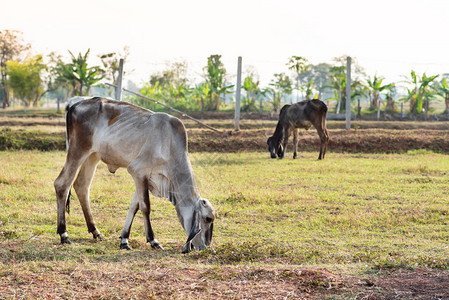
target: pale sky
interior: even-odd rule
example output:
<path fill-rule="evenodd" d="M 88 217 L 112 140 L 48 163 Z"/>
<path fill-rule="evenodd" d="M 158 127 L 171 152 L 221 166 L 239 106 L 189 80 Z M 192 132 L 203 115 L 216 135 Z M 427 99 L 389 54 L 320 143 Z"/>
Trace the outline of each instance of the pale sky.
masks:
<path fill-rule="evenodd" d="M 374 1 L 352 0 L 305 1 L 301 0 L 229 0 L 225 1 L 203 0 L 129 0 L 125 1 L 109 0 L 86 0 L 68 1 L 42 0 L 38 1 L 12 0 L 1 0 L 0 29 L 22 30 L 26 42 L 31 43 L 35 53 L 47 54 L 53 50 L 68 57 L 68 50 L 75 54 L 91 49 L 91 64 L 98 64 L 97 55 L 122 50 L 125 45 L 131 48 L 126 68 L 135 70 L 128 78 L 138 83 L 146 82 L 152 74 L 164 68 L 166 62 L 184 60 L 188 61 L 192 77 L 199 80 L 209 55 L 220 54 L 229 74 L 235 74 L 237 70 L 237 56 L 243 56 L 243 71 L 250 66 L 259 74 L 262 85 L 267 85 L 275 73 L 283 72 L 290 73 L 285 64 L 292 55 L 304 56 L 312 63 L 331 62 L 334 57 L 345 55 L 354 56 L 371 77 L 375 74 L 386 77 L 386 82 L 398 82 L 413 69 L 420 74 L 435 75 L 449 72 L 449 0 L 378 0 Z"/>

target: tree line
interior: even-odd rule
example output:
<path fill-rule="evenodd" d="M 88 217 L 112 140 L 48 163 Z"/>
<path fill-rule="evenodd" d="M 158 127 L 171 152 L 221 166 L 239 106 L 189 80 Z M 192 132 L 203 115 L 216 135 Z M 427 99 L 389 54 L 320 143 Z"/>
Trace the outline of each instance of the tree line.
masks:
<path fill-rule="evenodd" d="M 89 95 L 91 88 L 105 86 L 101 83 L 103 79 L 116 83 L 120 57 L 126 61 L 129 54 L 129 48 L 125 47 L 121 53 L 115 52 L 98 55 L 102 66 L 89 66 L 88 61 L 90 50 L 76 55 L 69 51 L 70 61 L 64 61 L 61 55 L 53 52 L 48 55 L 30 55 L 31 46 L 24 41 L 21 32 L 13 30 L 0 31 L 0 97 L 3 109 L 10 105 L 11 96 L 21 101 L 25 107 L 32 105 L 36 106 L 45 94 L 49 94 L 61 101 L 75 95 Z M 261 86 L 257 72 L 250 68 L 245 72 L 242 83 L 243 94 L 241 109 L 245 111 L 279 111 L 282 102 L 294 102 L 304 99 L 319 98 L 335 104 L 335 113 L 344 112 L 346 99 L 346 56 L 334 58 L 334 63 L 309 64 L 305 57 L 293 56 L 286 61 L 287 72 L 276 73 L 267 87 Z M 215 54 L 209 56 L 203 70 L 203 80 L 199 83 L 193 83 L 188 77 L 188 64 L 185 60 L 167 63 L 165 69 L 151 75 L 149 80 L 139 89 L 140 93 L 183 111 L 216 111 L 222 109 L 234 91 L 234 87 L 221 59 L 221 55 Z M 386 83 L 384 76 L 367 76 L 364 69 L 354 60 L 351 84 L 351 100 L 354 104 L 362 99 L 368 101 L 368 111 L 376 111 L 383 102 L 385 112 L 395 112 L 395 103 L 401 101 L 409 104 L 409 112 L 418 115 L 428 108 L 429 101 L 436 99 L 443 100 L 445 104 L 445 114 L 449 114 L 449 88 L 448 84 L 449 74 L 434 75 L 418 74 L 412 70 L 409 75 L 404 76 L 404 81 L 409 87 L 406 94 L 399 95 L 396 82 Z"/>

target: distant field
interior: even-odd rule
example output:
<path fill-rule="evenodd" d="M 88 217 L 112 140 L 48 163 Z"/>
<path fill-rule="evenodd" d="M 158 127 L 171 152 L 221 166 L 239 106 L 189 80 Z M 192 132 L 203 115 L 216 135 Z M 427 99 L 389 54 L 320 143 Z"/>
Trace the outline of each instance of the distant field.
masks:
<path fill-rule="evenodd" d="M 442 153 L 449 153 L 449 122 L 392 122 L 358 121 L 352 122 L 352 130 L 345 130 L 345 122 L 337 121 L 327 121 L 330 138 L 328 152 L 375 153 L 402 153 L 412 150 L 418 150 L 422 149 Z M 225 153 L 250 152 L 266 152 L 266 139 L 273 134 L 276 124 L 276 120 L 242 120 L 240 132 L 233 131 L 233 120 L 227 119 L 206 119 L 202 121 L 226 133 L 227 136 L 209 130 L 190 120 L 182 119 L 188 131 L 189 141 L 189 151 L 194 152 L 221 152 Z M 30 150 L 34 149 L 48 151 L 65 149 L 65 121 L 62 114 L 57 114 L 51 111 L 46 114 L 40 111 L 34 112 L 32 111 L 26 114 L 0 114 L 0 150 Z M 300 151 L 317 152 L 320 144 L 317 132 L 313 128 L 308 131 L 300 131 L 299 146 Z M 289 152 L 292 148 L 290 138 Z"/>
<path fill-rule="evenodd" d="M 106 240 L 95 243 L 87 231 L 78 201 L 72 198 L 72 210 L 68 218 L 68 231 L 74 244 L 61 246 L 56 231 L 56 202 L 52 183 L 63 165 L 66 153 L 59 151 L 0 151 L 0 296 L 8 298 L 185 298 L 262 298 L 297 299 L 301 297 L 342 299 L 355 298 L 385 299 L 400 292 L 404 299 L 431 296 L 449 297 L 448 281 L 449 257 L 449 156 L 424 150 L 416 150 L 401 154 L 329 153 L 324 161 L 316 161 L 317 152 L 301 152 L 298 159 L 270 160 L 267 154 L 258 152 L 232 153 L 201 152 L 190 154 L 200 193 L 214 204 L 217 215 L 212 249 L 185 255 L 180 253 L 186 235 L 181 228 L 172 205 L 164 199 L 152 197 L 152 223 L 157 237 L 166 250 L 154 251 L 145 244 L 143 225 L 139 212 L 133 225 L 130 242 L 133 251 L 118 251 L 120 233 L 133 192 L 132 178 L 121 168 L 116 175 L 109 174 L 104 164 L 100 164 L 91 190 L 91 202 L 95 219 Z"/>

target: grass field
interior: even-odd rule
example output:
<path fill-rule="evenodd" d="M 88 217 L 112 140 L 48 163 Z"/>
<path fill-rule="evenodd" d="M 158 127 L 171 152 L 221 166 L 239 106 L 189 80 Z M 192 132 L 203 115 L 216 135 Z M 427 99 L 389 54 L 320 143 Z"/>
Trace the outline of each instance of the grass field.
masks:
<path fill-rule="evenodd" d="M 315 152 L 301 152 L 298 159 L 270 160 L 267 153 L 256 152 L 236 153 L 190 153 L 191 160 L 201 195 L 209 199 L 215 207 L 217 215 L 212 246 L 209 250 L 182 255 L 181 249 L 186 237 L 168 200 L 152 197 L 152 223 L 156 236 L 166 250 L 155 251 L 145 244 L 143 225 L 139 212 L 133 225 L 130 241 L 133 251 L 118 251 L 120 233 L 133 192 L 132 178 L 122 168 L 114 175 L 108 173 L 105 165 L 100 164 L 91 190 L 91 204 L 95 220 L 106 240 L 95 243 L 88 232 L 77 200 L 72 198 L 71 213 L 68 217 L 68 231 L 74 244 L 61 246 L 56 231 L 56 202 L 52 183 L 61 169 L 65 159 L 64 151 L 0 151 L 0 298 L 213 298 L 264 298 L 295 299 L 302 297 L 389 299 L 396 294 L 405 298 L 449 296 L 448 280 L 449 258 L 449 160 L 447 155 L 418 150 L 400 154 L 329 153 L 324 161 L 317 161 Z"/>

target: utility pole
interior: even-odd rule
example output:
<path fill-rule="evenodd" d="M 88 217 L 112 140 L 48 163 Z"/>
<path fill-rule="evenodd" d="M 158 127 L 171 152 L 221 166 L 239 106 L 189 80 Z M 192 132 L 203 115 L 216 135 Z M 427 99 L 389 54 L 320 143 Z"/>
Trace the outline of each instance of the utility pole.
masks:
<path fill-rule="evenodd" d="M 241 87 L 241 83 L 242 63 L 242 58 L 240 55 L 238 58 L 237 78 L 236 88 L 235 105 L 235 115 L 234 126 L 235 131 L 239 131 L 240 115 L 240 107 Z"/>
<path fill-rule="evenodd" d="M 346 90 L 346 129 L 348 130 L 350 129 L 351 117 L 351 57 L 347 56 L 347 71 Z"/>

